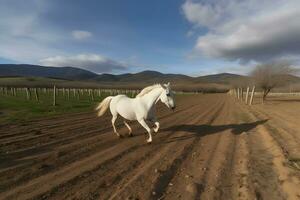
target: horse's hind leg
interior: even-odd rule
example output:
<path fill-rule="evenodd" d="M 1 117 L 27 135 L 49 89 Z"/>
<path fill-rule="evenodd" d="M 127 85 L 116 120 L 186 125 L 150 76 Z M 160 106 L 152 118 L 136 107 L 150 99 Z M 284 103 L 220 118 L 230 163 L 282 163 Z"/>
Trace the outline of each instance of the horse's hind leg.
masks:
<path fill-rule="evenodd" d="M 124 123 L 127 128 L 128 128 L 129 132 L 129 134 L 128 132 L 129 136 L 132 136 L 132 130 L 128 123 L 124 120 Z"/>
<path fill-rule="evenodd" d="M 147 143 L 151 143 L 152 141 L 152 139 L 151 130 L 147 124 L 144 119 L 141 119 L 137 121 L 147 130 L 149 137 L 147 140 Z"/>
<path fill-rule="evenodd" d="M 113 115 L 112 120 L 111 119 L 112 123 L 113 129 L 115 134 L 116 133 L 118 137 L 122 137 L 121 136 L 117 131 L 115 126 L 115 122 L 117 118 L 117 115 Z"/>

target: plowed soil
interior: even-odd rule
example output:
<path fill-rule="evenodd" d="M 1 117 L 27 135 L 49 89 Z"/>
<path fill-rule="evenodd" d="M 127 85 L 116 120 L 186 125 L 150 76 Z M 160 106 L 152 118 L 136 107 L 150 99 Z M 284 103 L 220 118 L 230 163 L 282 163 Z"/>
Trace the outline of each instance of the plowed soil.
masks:
<path fill-rule="evenodd" d="M 275 112 L 274 105 L 263 107 L 259 106 L 247 107 L 233 98 L 225 94 L 215 94 L 211 95 L 181 95 L 177 97 L 177 109 L 173 112 L 161 105 L 157 106 L 157 113 L 161 126 L 159 133 L 155 134 L 151 145 L 146 144 L 145 131 L 140 125 L 135 122 L 131 123 L 134 137 L 127 137 L 127 130 L 120 119 L 117 127 L 125 137 L 120 139 L 113 133 L 110 121 L 111 117 L 109 111 L 103 118 L 97 118 L 94 112 L 66 115 L 54 118 L 37 120 L 22 124 L 9 124 L 0 126 L 0 199 L 173 199 L 300 199 L 300 174 L 297 168 L 300 150 L 299 113 L 279 107 Z M 299 101 L 297 105 L 292 105 L 290 110 L 300 106 Z"/>

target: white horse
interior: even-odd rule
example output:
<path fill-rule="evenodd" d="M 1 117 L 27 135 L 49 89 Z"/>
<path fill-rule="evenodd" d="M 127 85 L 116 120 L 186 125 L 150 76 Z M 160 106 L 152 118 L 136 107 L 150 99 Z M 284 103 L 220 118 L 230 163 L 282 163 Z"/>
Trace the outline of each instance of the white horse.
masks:
<path fill-rule="evenodd" d="M 132 129 L 125 120 L 136 120 L 147 130 L 149 137 L 146 142 L 151 144 L 152 140 L 151 130 L 145 121 L 148 120 L 155 123 L 154 132 L 158 133 L 159 127 L 159 123 L 155 115 L 155 104 L 160 100 L 169 108 L 173 110 L 175 109 L 174 95 L 170 87 L 170 83 L 166 84 L 156 84 L 145 88 L 134 98 L 130 98 L 125 95 L 110 96 L 105 98 L 97 107 L 96 110 L 98 110 L 98 116 L 102 116 L 106 111 L 109 106 L 112 116 L 112 124 L 114 132 L 120 137 L 120 135 L 116 129 L 115 124 L 114 124 L 119 113 L 124 119 L 124 124 L 129 130 L 129 135 L 132 136 Z"/>

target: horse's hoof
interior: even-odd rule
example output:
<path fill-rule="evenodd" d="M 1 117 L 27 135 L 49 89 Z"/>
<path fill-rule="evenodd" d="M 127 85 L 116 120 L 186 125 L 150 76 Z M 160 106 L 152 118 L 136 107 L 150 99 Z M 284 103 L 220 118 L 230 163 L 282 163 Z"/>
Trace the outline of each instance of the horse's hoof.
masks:
<path fill-rule="evenodd" d="M 133 134 L 129 134 L 129 137 L 133 137 Z"/>
<path fill-rule="evenodd" d="M 124 137 L 123 135 L 118 135 L 118 136 L 120 139 Z"/>
<path fill-rule="evenodd" d="M 147 144 L 151 144 L 152 142 L 152 140 L 147 140 Z"/>

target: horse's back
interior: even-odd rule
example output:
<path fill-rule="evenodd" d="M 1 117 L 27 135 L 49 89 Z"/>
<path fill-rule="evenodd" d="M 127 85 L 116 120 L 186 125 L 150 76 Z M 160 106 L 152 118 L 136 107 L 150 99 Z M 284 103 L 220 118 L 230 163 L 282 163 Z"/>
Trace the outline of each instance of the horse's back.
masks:
<path fill-rule="evenodd" d="M 119 103 L 121 100 L 121 102 L 126 101 L 127 101 L 131 98 L 129 98 L 125 95 L 119 94 L 121 95 L 118 95 L 114 96 L 112 100 L 111 99 L 110 107 L 112 108 L 116 107 Z"/>
<path fill-rule="evenodd" d="M 126 119 L 130 120 L 134 120 L 136 119 L 136 115 L 134 109 L 134 99 L 130 98 L 125 95 L 118 95 L 113 98 L 111 103 L 110 105 L 110 109 L 113 115 L 117 114 L 117 113 L 119 114 Z"/>

